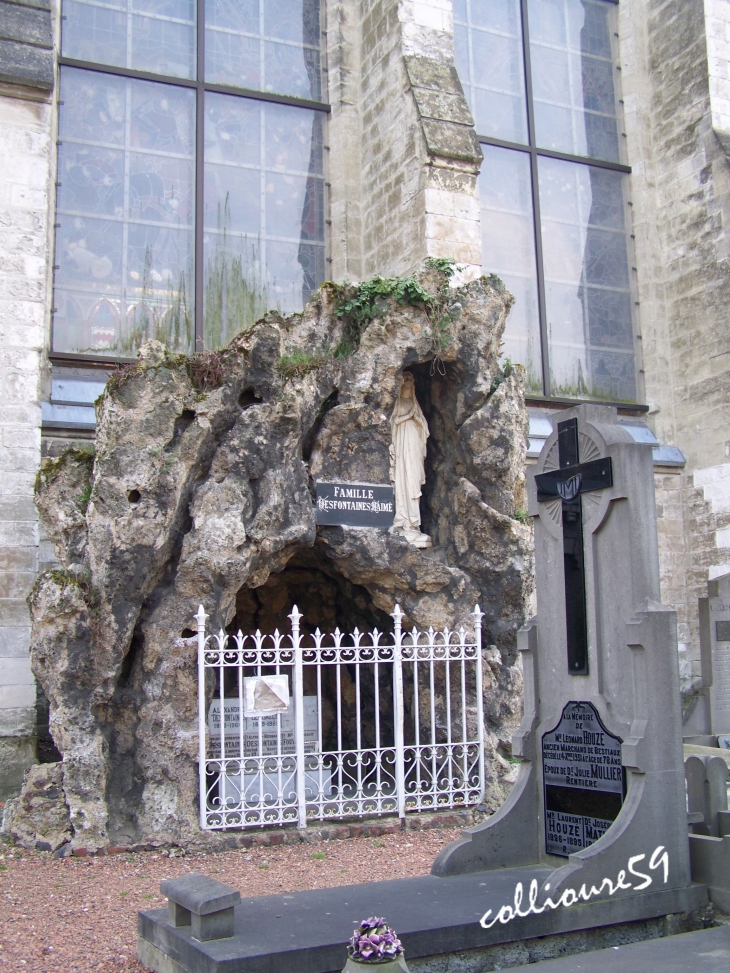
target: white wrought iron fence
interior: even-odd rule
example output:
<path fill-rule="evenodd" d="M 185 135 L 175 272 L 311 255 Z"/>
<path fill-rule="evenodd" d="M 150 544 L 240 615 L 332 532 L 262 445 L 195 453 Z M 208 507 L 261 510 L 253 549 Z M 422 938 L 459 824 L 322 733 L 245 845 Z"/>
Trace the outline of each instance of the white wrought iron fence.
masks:
<path fill-rule="evenodd" d="M 482 613 L 477 605 L 471 617 L 473 631 L 402 631 L 402 611 L 395 605 L 393 634 L 387 638 L 376 629 L 369 633 L 301 634 L 298 607 L 291 608 L 291 634 L 205 634 L 206 612 L 200 605 L 198 616 L 200 813 L 202 829 L 220 829 L 293 823 L 306 828 L 306 821 L 390 813 L 403 817 L 406 812 L 478 804 L 484 792 L 484 732 L 481 705 L 482 668 L 481 635 Z"/>

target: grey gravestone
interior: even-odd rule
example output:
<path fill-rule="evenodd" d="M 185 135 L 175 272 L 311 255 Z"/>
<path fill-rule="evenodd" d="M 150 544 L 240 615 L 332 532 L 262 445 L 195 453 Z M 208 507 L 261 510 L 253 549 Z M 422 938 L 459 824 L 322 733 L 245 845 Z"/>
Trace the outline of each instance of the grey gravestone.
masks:
<path fill-rule="evenodd" d="M 709 699 L 709 710 L 704 717 L 707 724 L 702 731 L 715 736 L 727 736 L 730 732 L 730 573 L 708 582 L 708 597 L 699 599 L 703 693 L 705 700 Z"/>
<path fill-rule="evenodd" d="M 498 812 L 439 853 L 431 871 L 441 876 L 536 863 L 554 863 L 555 870 L 540 892 L 558 898 L 561 888 L 600 887 L 605 876 L 628 875 L 613 897 L 636 895 L 635 887 L 644 884 L 626 864 L 634 857 L 634 868 L 646 866 L 658 847 L 669 856 L 665 888 L 687 889 L 690 878 L 675 613 L 661 606 L 652 456 L 651 446 L 635 442 L 611 407 L 583 405 L 558 414 L 535 469 L 528 471 L 529 511 L 534 518 L 537 598 L 537 616 L 518 634 L 524 669 L 524 718 L 513 740 L 513 753 L 523 760 L 510 797 Z"/>

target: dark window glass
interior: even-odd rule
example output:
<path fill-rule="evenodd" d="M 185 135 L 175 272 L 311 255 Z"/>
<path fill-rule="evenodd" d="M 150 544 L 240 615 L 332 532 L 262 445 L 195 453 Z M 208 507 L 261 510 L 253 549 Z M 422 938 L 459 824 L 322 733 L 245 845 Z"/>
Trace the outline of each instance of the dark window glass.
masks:
<path fill-rule="evenodd" d="M 65 57 L 188 79 L 195 77 L 195 0 L 113 0 L 103 3 L 86 0 L 63 0 L 64 19 L 62 26 L 62 53 Z"/>
<path fill-rule="evenodd" d="M 130 356 L 147 337 L 156 337 L 179 351 L 192 351 L 194 292 L 194 135 L 195 95 L 191 90 L 62 67 L 57 204 L 54 351 Z"/>
<path fill-rule="evenodd" d="M 456 62 L 481 140 L 484 157 L 479 181 L 484 271 L 498 273 L 516 299 L 505 329 L 504 353 L 527 368 L 527 389 L 534 394 L 636 402 L 637 394 L 629 252 L 628 175 L 613 164 L 621 162 L 615 60 L 616 8 L 609 0 L 527 0 L 527 25 L 520 21 L 520 3 L 507 0 L 487 3 L 476 0 L 454 0 Z M 531 100 L 523 95 L 528 62 L 532 79 Z M 525 144 L 524 152 L 489 143 L 506 141 Z M 572 160 L 549 158 L 556 153 L 576 157 Z M 514 100 L 510 109 L 504 107 L 507 94 Z"/>
<path fill-rule="evenodd" d="M 318 101 L 322 98 L 320 0 L 205 0 L 205 69 L 196 63 L 196 0 L 63 0 L 53 337 L 54 352 L 110 357 L 133 357 L 142 341 L 153 336 L 179 352 L 218 347 L 270 307 L 285 313 L 298 310 L 325 277 L 323 140 L 324 112 L 276 102 L 279 95 Z M 269 101 L 207 90 L 219 84 L 269 93 Z M 121 69 L 113 75 L 72 65 L 65 58 Z M 137 72 L 190 81 L 191 85 L 144 80 L 131 76 Z M 199 106 L 205 119 L 203 139 L 195 137 Z M 196 202 L 196 185 L 204 188 Z"/>
<path fill-rule="evenodd" d="M 324 198 L 322 113 L 211 93 L 206 96 L 205 205 L 205 346 L 220 346 L 270 307 L 286 313 L 299 309 L 324 276 Z"/>

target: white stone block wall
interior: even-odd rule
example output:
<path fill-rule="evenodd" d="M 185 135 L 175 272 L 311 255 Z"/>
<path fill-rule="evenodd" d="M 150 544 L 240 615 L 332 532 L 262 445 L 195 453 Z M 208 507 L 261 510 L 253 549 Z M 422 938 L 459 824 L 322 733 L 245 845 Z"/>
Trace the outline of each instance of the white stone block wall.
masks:
<path fill-rule="evenodd" d="M 709 581 L 730 572 L 730 463 L 724 463 L 717 466 L 696 470 L 693 477 L 694 486 L 702 491 L 704 501 L 709 506 L 708 517 L 711 521 L 710 530 L 714 527 L 714 549 L 710 549 L 715 555 L 707 566 Z"/>
<path fill-rule="evenodd" d="M 33 500 L 34 481 L 40 462 L 40 391 L 41 363 L 45 345 L 51 288 L 49 250 L 51 166 L 53 154 L 53 107 L 50 100 L 15 86 L 0 88 L 0 261 L 0 521 L 0 800 L 19 788 L 25 768 L 34 760 L 36 686 L 30 669 L 29 648 L 30 622 L 26 599 L 38 571 L 38 522 Z"/>
<path fill-rule="evenodd" d="M 376 273 L 388 277 L 416 270 L 426 257 L 452 257 L 465 268 L 462 280 L 481 274 L 481 230 L 475 165 L 427 155 L 417 110 L 405 76 L 404 57 L 426 57 L 445 65 L 453 65 L 453 20 L 451 0 L 347 0 L 327 3 L 327 45 L 329 96 L 332 109 L 328 125 L 332 279 L 362 279 Z"/>

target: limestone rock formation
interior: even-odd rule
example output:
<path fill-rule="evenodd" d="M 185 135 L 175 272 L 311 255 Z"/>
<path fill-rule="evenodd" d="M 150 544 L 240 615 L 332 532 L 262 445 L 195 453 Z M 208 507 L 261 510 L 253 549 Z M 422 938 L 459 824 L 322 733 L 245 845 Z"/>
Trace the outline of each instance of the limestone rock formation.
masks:
<path fill-rule="evenodd" d="M 70 451 L 40 472 L 37 505 L 62 567 L 41 577 L 31 596 L 33 669 L 49 700 L 51 733 L 63 758 L 56 780 L 61 815 L 68 815 L 74 845 L 90 847 L 146 840 L 184 842 L 198 836 L 197 674 L 193 616 L 202 602 L 214 628 L 283 627 L 293 599 L 305 611 L 304 627 L 391 627 L 388 615 L 398 601 L 409 625 L 442 627 L 464 623 L 477 601 L 485 612 L 484 643 L 498 651 L 489 670 L 488 728 L 495 747 L 519 707 L 515 632 L 523 621 L 532 584 L 531 529 L 514 517 L 524 503 L 523 480 L 527 427 L 520 367 L 505 376 L 498 364 L 500 341 L 511 299 L 499 282 L 483 278 L 452 291 L 437 268 L 420 276 L 418 285 L 441 296 L 431 305 L 400 291 L 378 297 L 364 315 L 342 310 L 355 291 L 324 284 L 301 313 L 285 318 L 271 312 L 220 352 L 186 358 L 170 355 L 155 341 L 143 346 L 138 364 L 120 369 L 98 404 L 95 456 Z M 421 528 L 433 538 L 433 549 L 418 550 L 386 530 L 315 526 L 313 482 L 319 479 L 389 482 L 390 419 L 405 369 L 411 372 L 430 429 Z M 26 843 L 33 841 L 31 779 L 9 816 L 11 831 Z"/>

